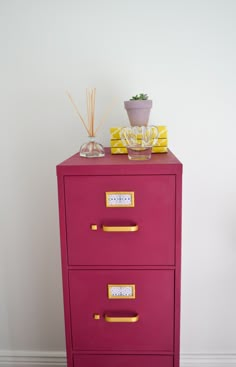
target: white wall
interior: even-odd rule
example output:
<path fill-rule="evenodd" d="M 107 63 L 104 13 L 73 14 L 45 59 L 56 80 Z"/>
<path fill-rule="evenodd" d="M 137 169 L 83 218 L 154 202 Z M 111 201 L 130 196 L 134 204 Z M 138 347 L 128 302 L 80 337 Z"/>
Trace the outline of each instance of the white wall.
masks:
<path fill-rule="evenodd" d="M 108 127 L 128 122 L 122 102 L 134 93 L 147 92 L 153 100 L 152 122 L 168 124 L 169 145 L 184 164 L 182 306 L 182 330 L 181 353 L 236 353 L 236 317 L 235 265 L 236 247 L 236 175 L 235 164 L 236 110 L 235 106 L 236 84 L 236 2 L 232 0 L 115 0 L 0 0 L 0 61 L 1 185 L 0 326 L 0 349 L 6 351 L 24 350 L 29 351 L 63 351 L 65 347 L 62 298 L 55 165 L 77 151 L 86 138 L 86 133 L 77 119 L 65 94 L 68 88 L 84 112 L 86 87 L 97 86 L 97 115 L 98 119 L 115 97 L 117 102 L 109 119 L 101 131 L 100 142 L 109 145 Z"/>

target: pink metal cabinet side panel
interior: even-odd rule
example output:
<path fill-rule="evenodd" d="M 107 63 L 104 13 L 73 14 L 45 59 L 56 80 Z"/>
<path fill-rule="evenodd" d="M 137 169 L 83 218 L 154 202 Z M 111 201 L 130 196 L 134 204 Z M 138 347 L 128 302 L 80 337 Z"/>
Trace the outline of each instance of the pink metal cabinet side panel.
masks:
<path fill-rule="evenodd" d="M 64 176 L 59 176 L 58 179 L 58 198 L 59 214 L 60 228 L 61 250 L 61 255 L 62 275 L 63 289 L 64 311 L 64 316 L 66 340 L 67 360 L 68 367 L 73 367 L 72 344 L 70 328 L 71 323 L 70 316 L 69 292 L 69 284 L 67 267 L 68 263 L 67 256 L 66 230 L 65 206 L 64 189 Z"/>
<path fill-rule="evenodd" d="M 176 175 L 176 250 L 175 248 L 176 256 L 176 260 L 175 283 L 175 323 L 174 346 L 175 350 L 174 361 L 174 367 L 179 367 L 180 359 L 180 310 L 181 306 L 180 302 L 181 298 L 181 237 L 182 215 L 182 169 L 180 173 Z"/>

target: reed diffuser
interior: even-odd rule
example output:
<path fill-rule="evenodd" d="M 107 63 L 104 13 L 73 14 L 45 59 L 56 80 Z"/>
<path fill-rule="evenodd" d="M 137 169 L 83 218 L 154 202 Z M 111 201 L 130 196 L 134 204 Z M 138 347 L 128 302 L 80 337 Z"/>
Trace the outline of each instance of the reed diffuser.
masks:
<path fill-rule="evenodd" d="M 84 120 L 77 107 L 73 99 L 69 93 L 67 94 L 74 108 L 76 113 L 86 130 L 88 134 L 89 141 L 80 147 L 80 156 L 83 157 L 89 158 L 104 157 L 105 155 L 104 149 L 102 145 L 96 141 L 96 135 L 98 131 L 101 127 L 105 121 L 105 117 L 107 116 L 107 113 L 95 129 L 95 110 L 96 92 L 96 88 L 91 89 L 87 89 L 86 92 L 87 117 L 87 121 Z"/>

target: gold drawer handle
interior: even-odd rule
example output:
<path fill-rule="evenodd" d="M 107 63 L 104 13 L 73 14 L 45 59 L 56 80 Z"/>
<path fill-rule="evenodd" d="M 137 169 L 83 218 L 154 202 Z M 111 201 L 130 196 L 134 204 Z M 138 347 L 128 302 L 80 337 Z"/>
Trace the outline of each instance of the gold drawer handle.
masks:
<path fill-rule="evenodd" d="M 106 322 L 110 322 L 112 323 L 119 322 L 126 323 L 124 322 L 132 323 L 137 322 L 139 319 L 139 315 L 137 314 L 133 316 L 110 316 L 106 314 L 104 316 Z"/>
<path fill-rule="evenodd" d="M 107 226 L 103 225 L 102 228 L 104 232 L 134 232 L 138 231 L 138 225 L 128 226 Z"/>

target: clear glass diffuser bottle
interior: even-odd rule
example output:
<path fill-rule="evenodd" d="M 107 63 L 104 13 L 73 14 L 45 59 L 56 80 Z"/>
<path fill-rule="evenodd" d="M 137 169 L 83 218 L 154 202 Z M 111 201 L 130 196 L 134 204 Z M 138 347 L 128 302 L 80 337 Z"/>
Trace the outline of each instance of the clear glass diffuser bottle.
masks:
<path fill-rule="evenodd" d="M 80 155 L 81 157 L 90 158 L 96 158 L 103 157 L 105 156 L 105 152 L 103 147 L 101 143 L 96 142 L 96 137 L 94 136 L 89 136 L 89 141 L 81 146 L 80 151 Z"/>

